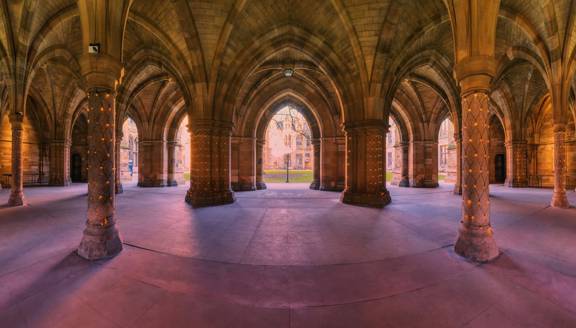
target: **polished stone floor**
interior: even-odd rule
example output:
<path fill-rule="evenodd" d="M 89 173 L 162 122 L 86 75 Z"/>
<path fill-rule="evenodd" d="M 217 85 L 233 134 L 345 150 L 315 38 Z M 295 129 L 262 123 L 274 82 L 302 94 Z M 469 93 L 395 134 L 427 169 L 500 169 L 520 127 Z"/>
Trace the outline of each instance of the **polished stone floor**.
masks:
<path fill-rule="evenodd" d="M 450 186 L 433 189 L 390 188 L 394 203 L 382 210 L 344 205 L 338 202 L 338 194 L 277 186 L 265 191 L 238 193 L 236 204 L 193 210 L 183 202 L 186 187 L 145 189 L 129 186 L 117 199 L 117 217 L 125 245 L 123 253 L 110 260 L 90 263 L 73 254 L 82 234 L 86 207 L 85 184 L 66 188 L 30 188 L 26 190 L 28 206 L 18 208 L 0 208 L 0 327 L 338 327 L 576 327 L 576 209 L 561 210 L 548 207 L 551 190 L 491 188 L 492 218 L 497 241 L 503 253 L 495 262 L 483 265 L 469 263 L 455 255 L 452 248 L 458 230 L 460 197 L 452 195 Z M 0 191 L 0 203 L 6 203 L 8 190 Z M 576 195 L 572 191 L 568 197 L 576 205 Z"/>

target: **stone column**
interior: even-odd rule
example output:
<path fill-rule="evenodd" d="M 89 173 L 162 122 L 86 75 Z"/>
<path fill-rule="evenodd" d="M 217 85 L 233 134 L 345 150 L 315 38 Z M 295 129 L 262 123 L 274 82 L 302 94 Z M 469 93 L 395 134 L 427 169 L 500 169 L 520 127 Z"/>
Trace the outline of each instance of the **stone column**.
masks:
<path fill-rule="evenodd" d="M 411 179 L 412 187 L 419 188 L 434 188 L 438 187 L 438 143 L 431 140 L 426 140 L 422 141 L 412 141 L 412 175 Z"/>
<path fill-rule="evenodd" d="M 460 134 L 455 134 L 454 136 L 456 147 L 456 179 L 453 193 L 456 195 L 462 195 L 462 141 L 459 135 Z"/>
<path fill-rule="evenodd" d="M 139 145 L 139 166 L 138 187 L 165 187 L 166 183 L 165 156 L 165 144 L 164 140 L 152 139 L 139 140 L 138 147 Z"/>
<path fill-rule="evenodd" d="M 462 95 L 462 132 L 463 142 L 462 175 L 463 184 L 462 188 L 463 196 L 462 219 L 458 239 L 455 245 L 455 251 L 459 254 L 474 261 L 483 262 L 493 259 L 500 254 L 493 237 L 493 232 L 490 221 L 489 186 L 489 168 L 488 164 L 489 156 L 489 95 L 485 92 L 477 91 Z"/>
<path fill-rule="evenodd" d="M 256 142 L 254 138 L 250 137 L 240 137 L 238 140 L 238 153 L 237 164 L 238 170 L 237 191 L 252 191 L 256 190 L 256 169 L 255 164 L 257 160 L 256 157 Z"/>
<path fill-rule="evenodd" d="M 50 168 L 49 173 L 49 185 L 54 186 L 68 186 L 71 184 L 70 173 L 70 150 L 71 144 L 70 140 L 60 139 L 55 139 L 50 142 L 49 149 L 49 155 L 50 159 L 49 164 Z"/>
<path fill-rule="evenodd" d="M 566 192 L 566 147 L 565 143 L 566 131 L 566 126 L 563 124 L 555 124 L 554 127 L 554 191 L 551 206 L 561 208 L 569 208 L 570 206 Z"/>
<path fill-rule="evenodd" d="M 408 142 L 403 142 L 400 144 L 401 148 L 402 163 L 401 172 L 401 179 L 398 185 L 400 187 L 409 187 L 410 185 L 409 174 L 409 151 L 410 147 Z"/>
<path fill-rule="evenodd" d="M 88 208 L 86 226 L 81 243 L 78 249 L 78 253 L 81 257 L 91 260 L 101 259 L 115 255 L 122 250 L 122 243 L 115 222 L 115 136 L 115 96 L 110 90 L 102 89 L 92 89 L 87 92 L 88 100 L 88 151 L 87 155 L 88 169 Z"/>
<path fill-rule="evenodd" d="M 505 185 L 509 187 L 525 187 L 528 185 L 527 174 L 527 141 L 509 141 L 505 143 L 506 149 L 507 164 L 506 171 L 507 169 Z"/>
<path fill-rule="evenodd" d="M 320 180 L 321 172 L 321 141 L 317 138 L 312 139 L 313 151 L 313 181 L 310 186 L 310 189 L 319 190 L 321 186 Z"/>
<path fill-rule="evenodd" d="M 344 170 L 345 162 L 345 138 L 339 137 L 325 137 L 321 139 L 321 150 L 322 158 L 320 174 L 320 190 L 327 191 L 343 191 L 344 187 L 344 178 L 345 174 L 341 172 Z"/>
<path fill-rule="evenodd" d="M 388 191 L 386 187 L 385 175 L 386 165 L 385 161 L 386 155 L 386 134 L 388 131 L 388 124 L 382 121 L 376 120 L 369 121 L 349 123 L 345 125 L 346 137 L 346 179 L 345 188 L 341 196 L 341 202 L 349 204 L 373 207 L 382 207 L 390 203 L 391 199 Z"/>
<path fill-rule="evenodd" d="M 231 189 L 230 182 L 231 124 L 215 121 L 202 121 L 198 120 L 193 122 L 190 126 L 191 134 L 191 145 L 192 161 L 190 188 L 187 193 L 185 201 L 195 207 L 201 207 L 228 204 L 235 202 L 235 196 Z"/>
<path fill-rule="evenodd" d="M 22 141 L 23 121 L 24 117 L 23 113 L 20 112 L 15 114 L 10 114 L 10 120 L 12 131 L 12 170 L 11 193 L 8 202 L 8 206 L 21 206 L 24 204 L 23 183 L 23 156 Z"/>
<path fill-rule="evenodd" d="M 264 160 L 263 157 L 263 153 L 265 142 L 266 141 L 262 139 L 258 139 L 257 141 L 256 139 L 256 189 L 259 190 L 263 190 L 267 189 L 267 187 L 263 179 L 263 164 Z"/>
<path fill-rule="evenodd" d="M 121 179 L 121 144 L 123 136 L 123 132 L 120 130 L 116 131 L 115 142 L 115 194 L 119 194 L 123 193 L 123 187 Z"/>
<path fill-rule="evenodd" d="M 402 148 L 400 143 L 396 142 L 393 147 L 394 151 L 392 152 L 393 156 L 392 163 L 393 163 L 392 170 L 392 179 L 390 183 L 392 185 L 396 185 L 397 187 L 400 183 L 402 179 Z"/>
<path fill-rule="evenodd" d="M 178 184 L 176 174 L 176 148 L 178 145 L 178 141 L 171 140 L 166 143 L 167 151 L 167 179 L 166 186 L 177 186 Z"/>

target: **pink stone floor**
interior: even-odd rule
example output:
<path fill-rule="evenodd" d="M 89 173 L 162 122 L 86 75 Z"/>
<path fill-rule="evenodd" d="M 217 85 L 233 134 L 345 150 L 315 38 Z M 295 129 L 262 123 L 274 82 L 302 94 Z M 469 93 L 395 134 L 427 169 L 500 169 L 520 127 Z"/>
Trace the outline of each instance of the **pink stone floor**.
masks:
<path fill-rule="evenodd" d="M 344 205 L 337 201 L 340 194 L 277 186 L 264 191 L 237 193 L 236 204 L 194 210 L 184 203 L 185 187 L 165 188 L 140 188 L 125 185 L 125 192 L 117 198 L 117 217 L 125 245 L 122 254 L 108 261 L 89 262 L 77 257 L 74 251 L 81 238 L 86 212 L 86 184 L 64 188 L 27 188 L 26 193 L 28 205 L 20 208 L 0 208 L 0 327 L 300 327 L 576 327 L 576 209 L 563 210 L 549 208 L 551 190 L 491 187 L 492 218 L 497 241 L 503 253 L 494 263 L 480 265 L 470 263 L 455 255 L 452 248 L 456 237 L 460 214 L 460 197 L 451 194 L 451 186 L 444 185 L 437 189 L 411 189 L 390 187 L 393 203 L 381 210 Z M 8 190 L 1 190 L 0 203 L 7 202 Z M 576 195 L 572 191 L 568 197 L 576 205 Z"/>

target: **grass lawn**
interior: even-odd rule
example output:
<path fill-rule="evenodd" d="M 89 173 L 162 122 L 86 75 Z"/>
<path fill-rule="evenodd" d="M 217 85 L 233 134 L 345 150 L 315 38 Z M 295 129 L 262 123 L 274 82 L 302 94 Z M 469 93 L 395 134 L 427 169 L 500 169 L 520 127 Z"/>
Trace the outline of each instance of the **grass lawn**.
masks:
<path fill-rule="evenodd" d="M 309 183 L 313 181 L 313 170 L 289 170 L 289 183 Z M 264 181 L 268 183 L 286 183 L 286 170 L 264 170 Z"/>
<path fill-rule="evenodd" d="M 393 174 L 391 173 L 393 172 L 388 172 L 387 170 L 386 175 L 386 181 L 388 182 L 392 181 Z"/>

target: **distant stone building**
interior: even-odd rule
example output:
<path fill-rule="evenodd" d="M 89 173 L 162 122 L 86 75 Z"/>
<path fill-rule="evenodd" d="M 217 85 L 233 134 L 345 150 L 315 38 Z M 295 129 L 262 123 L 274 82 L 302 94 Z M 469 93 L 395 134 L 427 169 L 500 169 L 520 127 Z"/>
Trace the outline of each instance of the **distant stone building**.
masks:
<path fill-rule="evenodd" d="M 137 181 L 138 177 L 138 131 L 135 123 L 132 119 L 128 118 L 123 125 L 123 134 L 122 141 L 120 145 L 120 175 L 122 182 L 128 182 Z"/>
<path fill-rule="evenodd" d="M 454 136 L 454 127 L 450 120 L 446 118 L 442 123 L 439 130 L 438 143 L 438 171 L 439 175 L 444 177 L 444 182 L 453 183 L 456 181 L 457 165 L 457 151 Z"/>
<path fill-rule="evenodd" d="M 302 114 L 297 110 L 289 106 L 280 110 L 271 120 L 267 129 L 264 150 L 264 169 L 285 169 L 287 159 L 289 159 L 289 169 L 305 170 L 309 170 L 313 169 L 313 148 L 311 140 L 311 131 L 309 126 Z"/>

